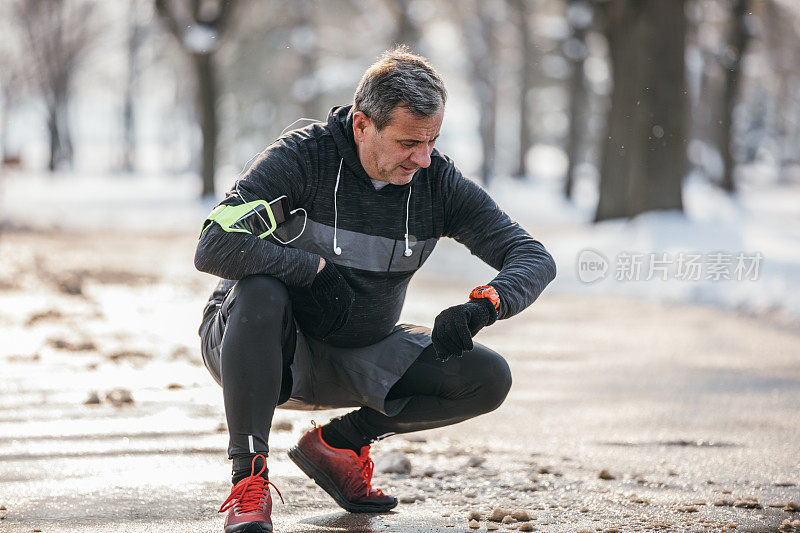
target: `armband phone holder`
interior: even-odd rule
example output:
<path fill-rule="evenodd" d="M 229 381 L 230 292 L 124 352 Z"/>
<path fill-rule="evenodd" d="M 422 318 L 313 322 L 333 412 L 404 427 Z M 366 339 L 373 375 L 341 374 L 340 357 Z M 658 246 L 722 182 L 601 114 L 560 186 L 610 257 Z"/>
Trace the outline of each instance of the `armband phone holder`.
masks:
<path fill-rule="evenodd" d="M 238 205 L 220 205 L 215 208 L 204 221 L 200 235 L 201 236 L 212 222 L 216 222 L 224 231 L 251 234 L 263 239 L 274 232 L 278 225 L 285 220 L 283 206 L 279 204 L 278 215 L 274 213 L 271 204 L 285 199 L 287 197 L 283 196 L 270 202 L 259 200 Z"/>

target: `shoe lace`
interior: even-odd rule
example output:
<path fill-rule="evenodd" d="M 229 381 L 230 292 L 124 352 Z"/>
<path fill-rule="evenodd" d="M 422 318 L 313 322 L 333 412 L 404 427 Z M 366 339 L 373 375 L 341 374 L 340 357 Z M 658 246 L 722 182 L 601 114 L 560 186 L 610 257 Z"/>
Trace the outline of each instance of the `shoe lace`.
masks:
<path fill-rule="evenodd" d="M 259 511 L 263 500 L 268 492 L 270 484 L 275 489 L 279 496 L 282 503 L 285 503 L 279 490 L 273 483 L 264 479 L 260 474 L 266 469 L 266 458 L 262 455 L 256 455 L 253 459 L 251 470 L 251 475 L 241 480 L 232 490 L 230 494 L 220 508 L 218 512 L 223 512 L 229 509 L 235 505 L 239 514 L 245 514 Z M 255 470 L 255 463 L 259 456 L 262 460 L 262 467 L 256 474 Z"/>
<path fill-rule="evenodd" d="M 368 451 L 361 456 L 355 458 L 359 473 L 365 485 L 366 494 L 371 494 L 369 493 L 375 491 L 378 495 L 383 496 L 383 492 L 379 489 L 371 487 L 371 481 L 374 469 L 374 463 L 370 457 Z"/>

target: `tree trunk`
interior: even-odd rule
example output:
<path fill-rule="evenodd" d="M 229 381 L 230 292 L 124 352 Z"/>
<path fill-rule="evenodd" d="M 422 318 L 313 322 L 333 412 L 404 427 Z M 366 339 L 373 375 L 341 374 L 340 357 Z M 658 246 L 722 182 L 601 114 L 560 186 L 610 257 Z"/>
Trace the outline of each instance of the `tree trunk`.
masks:
<path fill-rule="evenodd" d="M 648 4 L 649 25 L 653 31 L 648 32 L 648 46 L 652 59 L 648 64 L 648 85 L 651 89 L 645 93 L 649 98 L 648 106 L 650 114 L 649 120 L 644 116 L 647 138 L 645 173 L 637 176 L 635 181 L 633 215 L 655 209 L 682 209 L 682 180 L 688 168 L 687 147 L 688 117 L 688 99 L 685 76 L 685 46 L 687 26 L 684 0 L 673 0 L 666 2 L 659 0 L 650 0 Z"/>
<path fill-rule="evenodd" d="M 2 154 L 2 161 L 9 157 L 8 146 L 8 133 L 9 117 L 11 110 L 10 98 L 4 88 L 0 88 L 1 95 L 0 98 L 0 154 Z M 3 165 L 0 162 L 0 167 Z"/>
<path fill-rule="evenodd" d="M 732 194 L 736 189 L 733 175 L 735 164 L 733 153 L 733 128 L 734 114 L 741 74 L 742 61 L 748 42 L 749 34 L 746 24 L 747 9 L 748 5 L 747 0 L 734 0 L 733 4 L 731 32 L 728 40 L 729 48 L 733 56 L 727 59 L 726 66 L 725 84 L 723 98 L 723 109 L 721 129 L 721 150 L 724 167 L 721 187 Z"/>
<path fill-rule="evenodd" d="M 304 0 L 300 2 L 295 1 L 297 12 L 296 27 L 305 27 L 310 29 L 310 40 L 294 47 L 300 56 L 300 73 L 295 83 L 302 84 L 299 101 L 302 117 L 317 119 L 322 115 L 320 92 L 321 85 L 314 80 L 318 69 L 318 52 L 317 35 L 318 29 L 315 23 L 313 11 L 314 7 L 310 0 Z"/>
<path fill-rule="evenodd" d="M 130 0 L 128 8 L 128 21 L 127 76 L 124 94 L 123 111 L 123 140 L 122 171 L 127 172 L 132 172 L 135 166 L 136 154 L 136 131 L 134 107 L 134 90 L 139 76 L 138 53 L 142 39 L 142 30 L 137 19 L 137 7 L 138 0 Z"/>
<path fill-rule="evenodd" d="M 51 173 L 55 171 L 59 157 L 58 155 L 60 143 L 57 121 L 57 114 L 55 106 L 48 106 L 48 114 L 47 121 L 49 137 L 49 152 L 48 169 Z"/>
<path fill-rule="evenodd" d="M 795 19 L 791 8 L 788 3 L 770 0 L 759 6 L 763 9 L 764 27 L 770 31 L 762 31 L 759 40 L 764 44 L 766 56 L 771 66 L 773 80 L 762 89 L 763 93 L 759 98 L 772 100 L 768 104 L 764 104 L 765 109 L 773 107 L 779 110 L 774 120 L 767 126 L 775 141 L 775 152 L 779 172 L 778 184 L 788 184 L 790 177 L 786 170 L 800 163 L 797 149 L 800 130 L 797 126 L 800 117 L 794 102 L 794 93 L 798 85 L 796 78 L 797 64 L 796 51 L 797 33 L 795 27 Z"/>
<path fill-rule="evenodd" d="M 588 128 L 589 119 L 587 115 L 588 101 L 588 94 L 585 81 L 584 66 L 588 51 L 586 44 L 586 36 L 589 26 L 587 21 L 579 20 L 571 20 L 572 36 L 570 46 L 570 53 L 567 54 L 572 64 L 572 71 L 570 79 L 570 119 L 567 148 L 568 165 L 564 188 L 564 196 L 570 200 L 573 196 L 574 178 L 575 170 L 581 158 L 584 133 Z M 570 0 L 570 5 L 578 9 L 591 9 L 583 0 Z"/>
<path fill-rule="evenodd" d="M 215 192 L 214 182 L 215 166 L 215 160 L 218 132 L 218 125 L 216 109 L 217 93 L 217 85 L 216 72 L 213 54 L 191 54 L 198 82 L 197 91 L 197 101 L 202 137 L 201 169 L 202 191 L 202 196 L 213 196 Z"/>
<path fill-rule="evenodd" d="M 626 217 L 630 215 L 627 207 L 629 183 L 633 159 L 632 154 L 642 147 L 630 144 L 637 140 L 634 131 L 635 108 L 637 88 L 642 85 L 642 72 L 636 68 L 640 51 L 635 42 L 643 40 L 643 23 L 637 7 L 630 7 L 620 0 L 616 0 L 607 6 L 608 11 L 606 33 L 609 44 L 609 58 L 611 65 L 613 86 L 609 113 L 607 119 L 607 131 L 601 166 L 601 176 L 599 188 L 599 200 L 595 217 L 596 221 L 619 217 Z"/>
<path fill-rule="evenodd" d="M 514 172 L 515 177 L 522 179 L 528 175 L 527 156 L 533 144 L 530 122 L 532 111 L 531 91 L 535 82 L 535 65 L 538 59 L 531 35 L 531 30 L 529 20 L 528 0 L 509 0 L 509 6 L 518 21 L 518 28 L 521 53 L 521 62 L 519 76 L 519 101 L 518 105 L 519 117 L 519 148 L 516 168 Z"/>
<path fill-rule="evenodd" d="M 684 60 L 686 25 L 683 0 L 610 0 L 607 29 L 613 74 L 613 88 L 601 174 L 600 197 L 594 221 L 620 217 L 631 217 L 646 211 L 661 209 L 682 209 L 681 184 L 687 168 L 686 143 L 687 119 Z"/>
<path fill-rule="evenodd" d="M 69 129 L 67 103 L 68 99 L 66 93 L 59 93 L 49 98 L 47 123 L 49 136 L 49 145 L 50 151 L 48 163 L 48 169 L 51 173 L 63 165 L 72 167 L 73 149 Z"/>
<path fill-rule="evenodd" d="M 583 62 L 573 62 L 573 69 L 570 86 L 570 119 L 567 149 L 568 165 L 564 187 L 564 196 L 569 199 L 573 198 L 575 173 L 582 155 L 583 134 L 588 126 L 587 105 L 587 94 L 584 80 L 583 67 Z"/>
<path fill-rule="evenodd" d="M 479 132 L 482 154 L 479 175 L 484 185 L 488 185 L 494 173 L 496 146 L 496 105 L 497 99 L 496 70 L 498 47 L 495 39 L 491 7 L 482 2 L 477 2 L 472 13 L 462 12 L 462 27 L 467 50 L 472 68 L 472 88 L 476 98 L 477 110 L 479 117 Z"/>
<path fill-rule="evenodd" d="M 480 112 L 479 127 L 483 157 L 480 172 L 480 176 L 484 185 L 488 186 L 494 174 L 496 154 L 496 88 L 492 82 L 485 82 L 482 91 L 486 92 L 484 104 L 488 107 Z"/>
<path fill-rule="evenodd" d="M 214 196 L 215 159 L 218 134 L 218 124 L 216 108 L 218 85 L 214 53 L 218 48 L 230 20 L 235 3 L 231 0 L 220 0 L 215 3 L 205 1 L 193 0 L 188 18 L 185 8 L 173 11 L 174 3 L 167 0 L 155 0 L 155 8 L 166 26 L 190 57 L 195 73 L 197 97 L 197 109 L 202 135 L 201 170 L 202 196 Z M 214 43 L 194 43 L 191 47 L 186 41 L 186 30 L 197 24 L 201 24 L 215 33 Z M 209 13 L 215 9 L 216 14 Z"/>
<path fill-rule="evenodd" d="M 130 86 L 126 86 L 123 108 L 123 138 L 122 171 L 128 173 L 133 172 L 135 165 L 136 142 L 132 90 Z"/>
<path fill-rule="evenodd" d="M 393 13 L 395 20 L 395 30 L 392 39 L 392 45 L 398 45 L 405 44 L 415 52 L 419 53 L 420 32 L 415 22 L 412 18 L 409 11 L 411 0 L 390 0 L 390 8 Z"/>
<path fill-rule="evenodd" d="M 50 139 L 49 170 L 55 170 L 64 165 L 71 167 L 73 159 L 73 144 L 70 132 L 69 111 L 71 80 L 102 30 L 99 20 L 95 18 L 95 3 L 58 1 L 26 1 L 22 2 L 7 2 L 26 36 L 25 49 L 25 62 L 30 68 L 31 82 L 41 94 L 47 113 L 47 128 Z"/>

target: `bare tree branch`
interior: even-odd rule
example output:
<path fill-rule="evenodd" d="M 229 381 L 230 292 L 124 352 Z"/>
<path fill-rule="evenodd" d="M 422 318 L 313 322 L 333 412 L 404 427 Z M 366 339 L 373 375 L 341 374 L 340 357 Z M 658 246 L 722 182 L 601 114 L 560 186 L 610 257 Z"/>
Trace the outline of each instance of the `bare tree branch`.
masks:
<path fill-rule="evenodd" d="M 83 0 L 17 0 L 13 7 L 14 16 L 19 22 L 27 38 L 27 49 L 32 60 L 33 77 L 47 108 L 50 139 L 50 170 L 54 170 L 59 163 L 71 164 L 73 151 L 68 118 L 68 107 L 70 86 L 73 76 L 102 31 L 100 24 L 95 20 L 95 5 Z"/>
<path fill-rule="evenodd" d="M 155 0 L 155 8 L 168 30 L 177 40 L 181 48 L 189 55 L 195 74 L 197 94 L 197 113 L 203 141 L 201 177 L 203 185 L 202 196 L 214 195 L 214 182 L 217 142 L 219 127 L 216 107 L 219 89 L 219 83 L 215 55 L 232 15 L 235 3 L 233 0 L 220 0 L 216 2 L 204 2 L 193 0 L 189 10 L 180 0 Z"/>

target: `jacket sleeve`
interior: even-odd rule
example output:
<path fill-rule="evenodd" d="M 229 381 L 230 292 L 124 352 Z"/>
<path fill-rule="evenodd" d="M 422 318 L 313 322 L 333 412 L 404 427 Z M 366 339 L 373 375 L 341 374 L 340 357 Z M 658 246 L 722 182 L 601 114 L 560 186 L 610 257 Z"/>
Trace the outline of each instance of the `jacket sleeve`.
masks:
<path fill-rule="evenodd" d="M 453 238 L 467 247 L 471 253 L 500 272 L 489 284 L 496 289 L 501 301 L 498 319 L 508 318 L 520 312 L 534 302 L 548 284 L 556 277 L 556 266 L 552 257 L 540 242 L 534 239 L 517 223 L 511 220 L 508 216 L 481 187 L 466 178 L 450 163 L 446 169 L 443 182 L 444 222 L 444 235 Z"/>
<path fill-rule="evenodd" d="M 280 246 L 268 240 L 250 234 L 225 232 L 217 223 L 212 223 L 202 235 L 197 246 L 194 261 L 197 269 L 226 279 L 237 280 L 251 274 L 269 274 L 292 286 L 308 286 L 316 274 L 320 259 L 318 255 L 303 250 Z M 270 201 L 286 194 L 292 209 L 304 206 L 311 194 L 313 178 L 310 174 L 314 166 L 308 139 L 300 140 L 290 135 L 279 140 L 265 150 L 238 183 L 228 193 L 220 205 L 236 205 L 260 199 Z"/>

